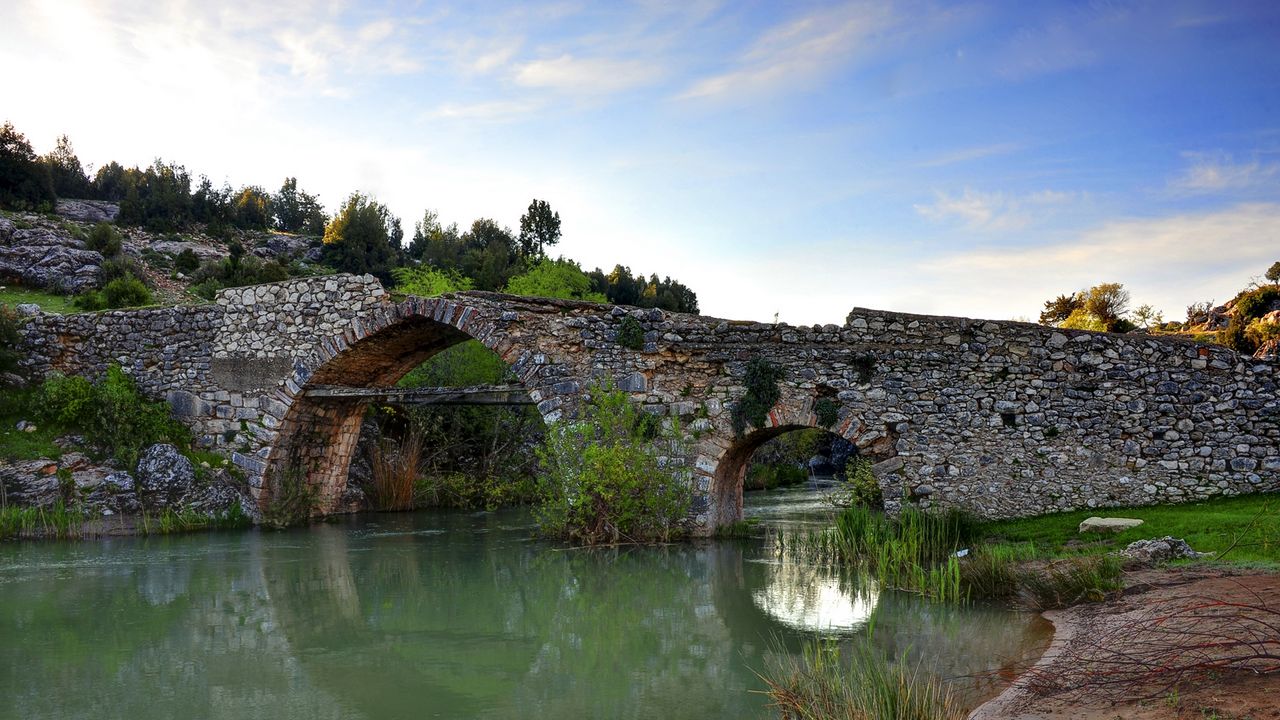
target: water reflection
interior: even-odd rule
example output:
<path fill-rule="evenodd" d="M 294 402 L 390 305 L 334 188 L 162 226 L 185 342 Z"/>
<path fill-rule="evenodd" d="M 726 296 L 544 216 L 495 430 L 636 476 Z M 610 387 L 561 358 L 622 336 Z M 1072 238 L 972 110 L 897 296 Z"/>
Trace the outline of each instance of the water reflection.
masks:
<path fill-rule="evenodd" d="M 572 550 L 532 540 L 526 515 L 506 512 L 381 515 L 283 533 L 235 533 L 77 544 L 0 545 L 0 717 L 262 718 L 539 717 L 664 718 L 767 717 L 756 674 L 772 652 L 796 652 L 816 628 L 855 634 L 874 616 L 874 640 L 892 652 L 928 653 L 952 677 L 997 667 L 989 658 L 1021 658 L 1034 651 L 1037 636 L 1022 619 L 1004 612 L 939 608 L 894 594 L 867 593 L 857 579 L 781 562 L 761 541 L 693 544 L 656 548 Z"/>

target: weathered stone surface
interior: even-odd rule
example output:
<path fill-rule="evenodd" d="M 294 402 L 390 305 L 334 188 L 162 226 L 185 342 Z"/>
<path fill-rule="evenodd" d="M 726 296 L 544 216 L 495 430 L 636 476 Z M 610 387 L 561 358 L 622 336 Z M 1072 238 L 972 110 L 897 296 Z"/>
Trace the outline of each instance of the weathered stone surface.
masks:
<path fill-rule="evenodd" d="M 56 476 L 57 462 L 46 459 L 37 459 L 9 464 L 0 464 L 0 493 L 4 496 L 7 503 L 20 506 L 48 507 L 53 505 L 61 498 L 60 479 Z"/>
<path fill-rule="evenodd" d="M 116 471 L 109 473 L 97 484 L 90 489 L 87 495 L 82 496 L 86 512 L 104 515 L 113 515 L 119 513 L 131 513 L 139 511 L 142 507 L 139 501 L 133 477 L 125 472 Z"/>
<path fill-rule="evenodd" d="M 1168 536 L 1162 538 L 1139 540 L 1131 543 L 1122 550 L 1118 554 L 1124 557 L 1141 562 L 1161 562 L 1173 559 L 1204 557 L 1213 553 L 1201 553 L 1193 550 L 1185 540 Z"/>
<path fill-rule="evenodd" d="M 218 468 L 207 473 L 206 481 L 192 488 L 181 501 L 184 506 L 198 512 L 213 516 L 222 516 L 237 507 L 249 517 L 255 516 L 255 503 L 241 489 L 224 469 Z"/>
<path fill-rule="evenodd" d="M 162 508 L 179 505 L 185 496 L 191 491 L 195 478 L 195 472 L 193 464 L 171 444 L 164 443 L 151 446 L 144 451 L 139 461 L 136 471 L 136 489 L 140 500 L 146 508 Z"/>
<path fill-rule="evenodd" d="M 1145 522 L 1140 519 L 1118 518 L 1090 517 L 1080 523 L 1078 533 L 1092 532 L 1097 533 L 1118 533 L 1141 525 Z"/>
<path fill-rule="evenodd" d="M 958 505 L 985 517 L 1008 517 L 1066 510 L 1187 501 L 1280 488 L 1280 371 L 1272 363 L 1239 356 L 1226 348 L 1151 336 L 1093 333 L 1025 324 L 854 309 L 840 328 L 733 321 L 587 303 L 468 292 L 433 298 L 392 299 L 371 276 L 331 276 L 225 290 L 209 305 L 31 318 L 24 327 L 33 378 L 53 370 L 94 374 L 119 361 L 151 397 L 175 397 L 200 444 L 229 453 L 262 503 L 285 467 L 308 466 L 326 509 L 339 507 L 365 405 L 306 396 L 315 385 L 388 386 L 439 349 L 474 337 L 505 359 L 548 423 L 572 416 L 591 381 L 607 376 L 656 417 L 680 417 L 699 432 L 686 457 L 700 494 L 698 521 L 702 530 L 740 516 L 742 472 L 754 449 L 786 429 L 818 426 L 813 407 L 819 398 L 835 399 L 839 415 L 830 430 L 874 465 L 889 510 L 901 507 L 921 485 L 934 489 L 921 505 Z M 730 411 L 743 395 L 747 362 L 759 356 L 784 369 L 780 398 L 761 429 L 735 434 Z M 639 322 L 647 343 L 640 353 L 617 346 L 616 335 L 623 317 Z"/>
<path fill-rule="evenodd" d="M 151 250 L 170 255 L 175 257 L 187 250 L 191 250 L 201 262 L 220 260 L 229 255 L 229 250 L 222 246 L 217 246 L 188 241 L 170 240 L 154 242 L 149 245 Z"/>
<path fill-rule="evenodd" d="M 92 223 L 114 221 L 119 212 L 118 204 L 106 201 L 77 199 L 58 199 L 55 210 L 58 215 L 74 221 Z"/>
<path fill-rule="evenodd" d="M 0 278 L 9 278 L 28 286 L 75 292 L 98 287 L 102 257 L 98 252 L 83 249 L 83 243 L 63 231 L 46 228 L 31 228 L 6 231 L 0 228 Z"/>

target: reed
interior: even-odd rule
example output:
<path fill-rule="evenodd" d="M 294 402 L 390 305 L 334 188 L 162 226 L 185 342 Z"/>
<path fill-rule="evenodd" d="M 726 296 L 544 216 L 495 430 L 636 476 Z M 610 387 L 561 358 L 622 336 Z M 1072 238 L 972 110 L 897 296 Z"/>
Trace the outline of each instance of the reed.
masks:
<path fill-rule="evenodd" d="M 372 481 L 369 491 L 369 497 L 374 507 L 380 510 L 406 510 L 414 508 L 415 482 L 418 478 L 423 446 L 423 436 L 415 431 L 409 431 L 399 442 L 384 438 L 370 448 L 370 466 L 372 473 Z"/>
<path fill-rule="evenodd" d="M 869 643 L 860 643 L 844 654 L 832 643 L 815 642 L 805 648 L 801 657 L 779 652 L 762 676 L 773 706 L 784 720 L 959 720 L 966 717 L 967 711 L 953 695 L 947 685 L 935 676 L 901 658 L 894 662 L 874 653 Z"/>

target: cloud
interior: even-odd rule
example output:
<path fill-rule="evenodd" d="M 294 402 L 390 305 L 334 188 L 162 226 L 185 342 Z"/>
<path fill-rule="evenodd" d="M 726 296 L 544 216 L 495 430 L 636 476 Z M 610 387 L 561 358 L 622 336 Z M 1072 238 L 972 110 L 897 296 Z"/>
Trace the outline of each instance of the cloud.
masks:
<path fill-rule="evenodd" d="M 1159 218 L 1114 220 L 1047 245 L 1029 248 L 978 249 L 920 263 L 921 280 L 946 306 L 971 308 L 987 316 L 1034 315 L 1039 303 L 1056 293 L 1071 291 L 1107 281 L 1123 282 L 1132 292 L 1136 303 L 1152 303 L 1171 318 L 1180 317 L 1182 309 L 1194 301 L 1226 299 L 1275 260 L 1274 238 L 1280 235 L 1280 203 L 1252 203 L 1210 212 L 1181 214 Z"/>
<path fill-rule="evenodd" d="M 918 164 L 919 167 L 940 167 L 989 157 L 1009 154 L 1020 150 L 1024 147 L 1021 143 L 1007 142 L 989 145 L 964 148 L 944 154 Z"/>
<path fill-rule="evenodd" d="M 650 84 L 657 80 L 662 73 L 660 66 L 649 61 L 611 59 L 607 58 L 577 58 L 567 53 L 555 58 L 532 61 L 518 67 L 515 74 L 515 82 L 524 87 L 553 90 L 576 95 L 596 95 L 609 94 Z"/>
<path fill-rule="evenodd" d="M 893 18 L 886 4 L 852 4 L 820 10 L 771 28 L 758 38 L 728 71 L 698 80 L 678 97 L 685 99 L 737 99 L 808 86 L 846 63 L 867 44 L 869 37 L 892 24 Z"/>
<path fill-rule="evenodd" d="M 1280 164 L 1275 163 L 1265 164 L 1255 158 L 1252 162 L 1236 163 L 1230 154 L 1218 153 L 1189 153 L 1182 153 L 1189 164 L 1180 176 L 1170 181 L 1169 188 L 1176 192 L 1190 194 L 1203 194 L 1253 189 L 1273 185 L 1280 179 Z"/>
<path fill-rule="evenodd" d="M 914 208 L 922 217 L 937 222 L 956 220 L 971 230 L 1004 231 L 1021 229 L 1050 214 L 1054 209 L 1075 199 L 1075 193 L 1045 190 L 1018 196 L 997 192 L 982 192 L 966 187 L 960 195 L 954 196 L 940 191 L 936 192 L 934 202 L 927 204 L 914 204 Z"/>
<path fill-rule="evenodd" d="M 445 119 L 450 120 L 469 120 L 499 122 L 519 120 L 541 107 L 540 103 L 531 101 L 511 100 L 496 100 L 476 103 L 446 103 L 422 115 L 423 120 Z"/>

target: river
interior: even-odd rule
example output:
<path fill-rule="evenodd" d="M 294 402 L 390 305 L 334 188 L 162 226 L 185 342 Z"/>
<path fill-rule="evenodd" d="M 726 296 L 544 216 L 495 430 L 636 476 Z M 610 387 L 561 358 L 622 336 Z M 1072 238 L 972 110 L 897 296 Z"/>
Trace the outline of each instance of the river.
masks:
<path fill-rule="evenodd" d="M 759 672 L 773 653 L 796 653 L 815 636 L 872 642 L 885 653 L 927 663 L 974 697 L 990 694 L 1016 663 L 1034 659 L 1047 640 L 1043 621 L 997 608 L 942 606 L 874 587 L 854 576 L 780 559 L 772 538 L 777 528 L 824 524 L 829 514 L 817 492 L 790 490 L 748 494 L 747 513 L 764 521 L 756 538 L 586 551 L 532 538 L 531 515 L 521 508 L 487 513 L 439 511 L 352 516 L 308 528 L 281 532 L 250 530 L 163 537 L 0 544 L 0 718 L 273 718 L 770 718 Z"/>

